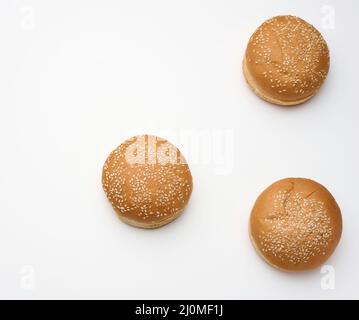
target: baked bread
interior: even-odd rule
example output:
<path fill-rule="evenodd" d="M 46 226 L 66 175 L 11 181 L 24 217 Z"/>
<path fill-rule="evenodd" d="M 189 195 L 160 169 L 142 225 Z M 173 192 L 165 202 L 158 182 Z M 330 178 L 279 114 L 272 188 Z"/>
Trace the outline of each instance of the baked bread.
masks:
<path fill-rule="evenodd" d="M 174 220 L 182 213 L 190 198 L 192 190 L 192 178 L 190 170 L 186 161 L 178 149 L 166 140 L 151 135 L 143 135 L 131 138 L 123 143 L 111 153 L 104 164 L 102 178 L 102 185 L 108 199 L 122 221 L 133 226 L 144 228 L 158 228 Z"/>
<path fill-rule="evenodd" d="M 325 187 L 312 180 L 299 178 L 288 178 L 277 182 L 268 187 L 258 198 L 251 213 L 250 222 L 250 237 L 255 248 L 261 257 L 272 266 L 284 271 L 295 272 L 309 270 L 319 267 L 331 256 L 340 240 L 342 232 L 342 220 L 340 208 L 331 194 Z"/>
<path fill-rule="evenodd" d="M 288 106 L 297 105 L 305 102 L 314 96 L 323 84 L 329 72 L 330 60 L 328 47 L 326 42 L 318 30 L 300 18 L 292 16 L 278 16 L 264 22 L 254 33 L 250 39 L 248 44 L 243 62 L 243 72 L 248 84 L 259 97 L 271 103 L 284 106 Z"/>

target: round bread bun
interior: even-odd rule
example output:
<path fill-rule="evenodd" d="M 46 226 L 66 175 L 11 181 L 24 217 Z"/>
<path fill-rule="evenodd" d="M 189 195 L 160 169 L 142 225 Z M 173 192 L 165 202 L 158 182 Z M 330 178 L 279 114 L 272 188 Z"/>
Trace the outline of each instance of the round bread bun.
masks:
<path fill-rule="evenodd" d="M 250 39 L 247 48 L 243 62 L 243 72 L 248 84 L 258 96 L 268 102 L 279 105 L 286 106 L 298 105 L 305 102 L 314 96 L 323 84 L 329 71 L 330 60 L 328 47 L 326 42 L 318 30 L 300 18 L 292 16 L 278 16 L 264 22 L 255 32 Z"/>
<path fill-rule="evenodd" d="M 259 255 L 270 265 L 283 271 L 292 272 L 304 271 L 314 269 L 320 266 L 331 256 L 340 240 L 342 231 L 342 220 L 340 208 L 333 197 L 327 189 L 318 183 L 308 179 L 298 178 L 288 178 L 277 182 L 268 187 L 258 198 L 251 213 L 249 228 L 252 242 Z"/>
<path fill-rule="evenodd" d="M 104 164 L 102 178 L 102 185 L 108 199 L 121 220 L 130 225 L 137 227 L 150 229 L 157 228 L 169 223 L 178 217 L 186 206 L 190 198 L 192 190 L 192 178 L 190 170 L 186 161 L 178 149 L 166 140 L 151 135 L 142 135 L 131 138 L 123 143 L 111 153 Z"/>

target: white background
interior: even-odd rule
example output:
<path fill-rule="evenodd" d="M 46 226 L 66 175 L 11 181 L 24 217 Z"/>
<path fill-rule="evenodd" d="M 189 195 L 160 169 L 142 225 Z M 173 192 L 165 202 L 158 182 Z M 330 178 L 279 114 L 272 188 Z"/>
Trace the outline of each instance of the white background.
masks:
<path fill-rule="evenodd" d="M 61 1 L 9 0 L 0 2 L 0 298 L 110 298 L 187 299 L 307 298 L 312 299 L 359 298 L 359 238 L 358 163 L 359 111 L 357 102 L 358 60 L 357 38 L 359 1 L 240 1 L 236 0 L 140 1 Z M 344 222 L 343 239 L 328 264 L 335 268 L 335 290 L 322 290 L 320 270 L 302 274 L 285 274 L 272 269 L 257 256 L 248 238 L 247 223 L 252 205 L 261 191 L 275 180 L 292 176 L 312 178 L 328 187 L 341 206 Z M 127 138 L 140 133 L 157 134 L 175 143 L 187 156 L 194 178 L 194 191 L 188 208 L 180 218 L 166 227 L 151 231 L 132 228 L 120 222 L 105 197 L 101 187 L 102 166 L 109 152 Z M 248 88 L 241 73 L 241 63 L 249 36 L 264 20 L 279 14 L 295 14 L 312 23 L 324 34 L 331 51 L 331 71 L 325 86 L 313 100 L 303 106 L 287 109 L 270 105 L 260 100 Z M 196 162 L 181 136 L 189 132 L 213 136 L 218 133 L 223 135 L 222 148 L 228 144 L 225 171 L 218 159 L 204 156 Z M 330 9 L 335 11 L 335 21 L 325 18 Z M 222 154 L 212 146 L 213 153 Z"/>

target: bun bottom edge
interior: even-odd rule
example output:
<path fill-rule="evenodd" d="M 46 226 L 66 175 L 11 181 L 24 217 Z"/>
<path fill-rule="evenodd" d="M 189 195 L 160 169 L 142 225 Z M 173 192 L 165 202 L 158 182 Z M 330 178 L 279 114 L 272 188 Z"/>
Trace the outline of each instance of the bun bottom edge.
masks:
<path fill-rule="evenodd" d="M 166 225 L 170 223 L 180 216 L 186 208 L 183 208 L 176 213 L 169 217 L 161 221 L 150 223 L 144 223 L 130 219 L 126 217 L 115 209 L 115 211 L 117 215 L 122 222 L 126 224 L 137 228 L 146 229 L 156 229 Z"/>

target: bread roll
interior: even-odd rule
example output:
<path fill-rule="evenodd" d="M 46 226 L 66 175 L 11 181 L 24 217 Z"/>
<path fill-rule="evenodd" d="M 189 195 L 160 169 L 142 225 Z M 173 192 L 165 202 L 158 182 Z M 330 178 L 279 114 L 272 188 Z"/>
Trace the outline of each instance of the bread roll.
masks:
<path fill-rule="evenodd" d="M 261 257 L 271 265 L 281 270 L 290 272 L 305 271 L 319 267 L 331 256 L 340 240 L 342 232 L 342 220 L 340 208 L 333 197 L 327 189 L 318 183 L 308 179 L 296 178 L 288 178 L 277 182 L 268 187 L 258 198 L 253 208 L 250 219 L 250 237 L 255 248 Z"/>
<path fill-rule="evenodd" d="M 131 138 L 123 143 L 111 153 L 104 164 L 102 178 L 102 185 L 108 199 L 122 221 L 133 226 L 144 228 L 157 228 L 169 223 L 180 215 L 189 201 L 192 191 L 192 178 L 190 170 L 186 161 L 178 149 L 166 140 L 151 135 L 143 135 Z"/>
<path fill-rule="evenodd" d="M 320 33 L 314 27 L 298 17 L 290 16 L 278 16 L 264 22 L 255 32 L 250 39 L 248 44 L 243 63 L 243 69 L 244 75 L 249 85 L 258 96 L 271 103 L 284 106 L 288 106 L 297 105 L 305 102 L 314 96 L 323 84 L 327 76 L 329 70 L 330 60 L 328 47 L 326 42 Z"/>

